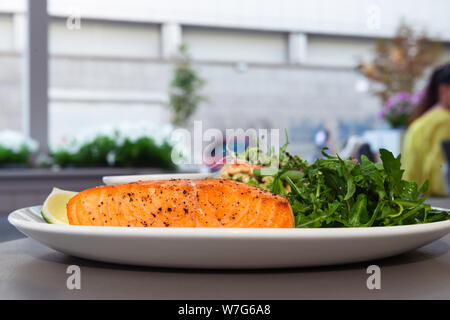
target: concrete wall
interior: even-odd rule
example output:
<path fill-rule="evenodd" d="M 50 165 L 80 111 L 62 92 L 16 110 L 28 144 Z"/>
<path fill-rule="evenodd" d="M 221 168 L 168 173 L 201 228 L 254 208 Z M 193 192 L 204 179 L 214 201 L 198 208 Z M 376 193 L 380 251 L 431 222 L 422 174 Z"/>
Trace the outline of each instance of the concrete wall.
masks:
<path fill-rule="evenodd" d="M 207 83 L 203 91 L 209 100 L 203 103 L 193 120 L 204 120 L 204 127 L 233 128 L 288 128 L 298 151 L 310 156 L 312 136 L 316 130 L 326 126 L 332 131 L 335 141 L 341 141 L 350 133 L 359 132 L 365 128 L 374 126 L 378 107 L 377 101 L 369 96 L 356 91 L 354 85 L 358 79 L 353 69 L 274 66 L 263 64 L 249 64 L 245 72 L 239 71 L 234 63 L 194 63 Z M 147 93 L 166 93 L 171 76 L 172 65 L 168 62 L 147 60 L 108 60 L 77 58 L 52 58 L 51 63 L 51 87 L 56 88 L 81 88 L 114 92 L 132 92 L 137 96 Z M 98 103 L 90 101 L 71 103 L 51 102 L 50 125 L 52 137 L 59 139 L 68 133 L 75 133 L 82 123 L 84 128 L 125 121 L 144 121 L 164 123 L 168 118 L 167 110 L 163 106 L 163 98 L 159 102 L 150 99 L 132 103 L 108 102 Z"/>
<path fill-rule="evenodd" d="M 357 75 L 352 69 L 308 67 L 276 66 L 264 64 L 249 64 L 245 72 L 238 69 L 234 63 L 204 63 L 193 64 L 207 82 L 203 92 L 209 99 L 202 105 L 193 119 L 203 120 L 206 127 L 231 128 L 239 127 L 288 128 L 294 142 L 308 149 L 305 154 L 311 154 L 312 133 L 325 126 L 331 130 L 336 141 L 342 141 L 346 134 L 376 125 L 373 121 L 378 108 L 378 102 L 368 95 L 359 93 L 355 90 Z M 72 57 L 52 57 L 50 64 L 51 101 L 50 106 L 50 133 L 53 143 L 68 138 L 81 130 L 114 123 L 144 121 L 163 123 L 168 120 L 168 114 L 163 105 L 173 66 L 168 62 L 156 60 Z M 4 70 L 0 79 L 1 105 L 0 129 L 9 128 L 20 129 L 21 110 L 20 105 L 20 56 L 0 56 L 0 70 Z M 84 90 L 94 96 L 100 92 L 112 95 L 103 101 L 87 98 L 79 93 Z M 133 101 L 129 96 L 142 97 Z"/>

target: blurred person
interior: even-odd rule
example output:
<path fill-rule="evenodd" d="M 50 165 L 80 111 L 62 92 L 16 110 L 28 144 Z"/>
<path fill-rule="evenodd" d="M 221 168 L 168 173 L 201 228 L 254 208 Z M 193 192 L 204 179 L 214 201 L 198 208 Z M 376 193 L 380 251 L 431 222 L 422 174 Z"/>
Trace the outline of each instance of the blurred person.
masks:
<path fill-rule="evenodd" d="M 424 97 L 420 101 L 412 118 L 404 140 L 403 153 L 402 160 L 405 171 L 405 178 L 421 185 L 427 180 L 429 181 L 428 194 L 443 196 L 448 194 L 443 175 L 443 166 L 445 162 L 442 142 L 450 139 L 450 64 L 447 64 L 434 70 L 429 80 Z"/>
<path fill-rule="evenodd" d="M 447 190 L 448 194 L 450 190 L 450 140 L 447 140 L 443 142 L 442 145 L 447 161 L 446 165 L 444 165 L 444 180 L 446 180 Z"/>
<path fill-rule="evenodd" d="M 322 148 L 327 148 L 326 153 L 331 154 L 335 154 L 334 150 L 331 144 L 330 134 L 328 130 L 320 130 L 315 134 L 314 139 L 314 143 L 317 149 L 313 157 L 313 161 L 317 159 L 321 159 L 325 158 L 322 153 Z"/>
<path fill-rule="evenodd" d="M 343 149 L 338 153 L 341 158 L 346 159 L 352 157 L 357 159 L 359 163 L 362 163 L 362 155 L 366 156 L 370 161 L 375 162 L 376 158 L 374 154 L 371 149 L 370 145 L 364 141 L 361 137 L 353 135 L 348 138 Z"/>

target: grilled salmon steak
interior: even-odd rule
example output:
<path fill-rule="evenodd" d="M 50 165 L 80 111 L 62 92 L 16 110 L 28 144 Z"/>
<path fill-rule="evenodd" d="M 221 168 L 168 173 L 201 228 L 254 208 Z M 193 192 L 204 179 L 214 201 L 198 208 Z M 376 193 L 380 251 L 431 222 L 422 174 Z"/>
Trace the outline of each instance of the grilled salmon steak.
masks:
<path fill-rule="evenodd" d="M 147 227 L 212 227 L 257 228 L 294 228 L 294 219 L 292 210 L 287 199 L 255 187 L 235 181 L 216 179 L 206 180 L 173 180 L 140 182 L 118 185 L 102 186 L 85 190 L 76 195 L 68 201 L 67 210 L 68 220 L 71 225 Z"/>

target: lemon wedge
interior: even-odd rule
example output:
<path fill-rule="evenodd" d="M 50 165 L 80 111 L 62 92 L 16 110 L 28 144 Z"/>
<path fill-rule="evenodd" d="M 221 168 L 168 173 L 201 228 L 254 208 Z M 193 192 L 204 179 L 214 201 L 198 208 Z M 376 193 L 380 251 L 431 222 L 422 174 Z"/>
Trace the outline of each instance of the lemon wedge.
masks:
<path fill-rule="evenodd" d="M 52 191 L 46 199 L 41 210 L 41 214 L 45 221 L 51 224 L 68 224 L 67 211 L 67 203 L 77 192 L 62 190 L 54 187 Z"/>

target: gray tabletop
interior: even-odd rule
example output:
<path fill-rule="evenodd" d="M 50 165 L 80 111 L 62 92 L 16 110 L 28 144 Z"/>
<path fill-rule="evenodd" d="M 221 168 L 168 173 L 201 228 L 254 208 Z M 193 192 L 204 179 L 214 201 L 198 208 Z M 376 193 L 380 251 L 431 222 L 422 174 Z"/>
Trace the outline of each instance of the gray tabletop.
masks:
<path fill-rule="evenodd" d="M 450 234 L 432 244 L 412 252 L 399 256 L 381 260 L 349 265 L 328 267 L 262 271 L 190 270 L 134 267 L 100 263 L 71 257 L 47 248 L 31 239 L 19 239 L 0 243 L 0 299 L 332 299 L 336 298 L 341 299 L 450 299 Z M 381 270 L 381 290 L 369 290 L 366 283 L 369 276 L 366 272 L 370 264 L 377 264 Z M 81 290 L 69 290 L 66 286 L 67 279 L 70 275 L 66 273 L 68 265 L 78 265 L 81 271 Z"/>

